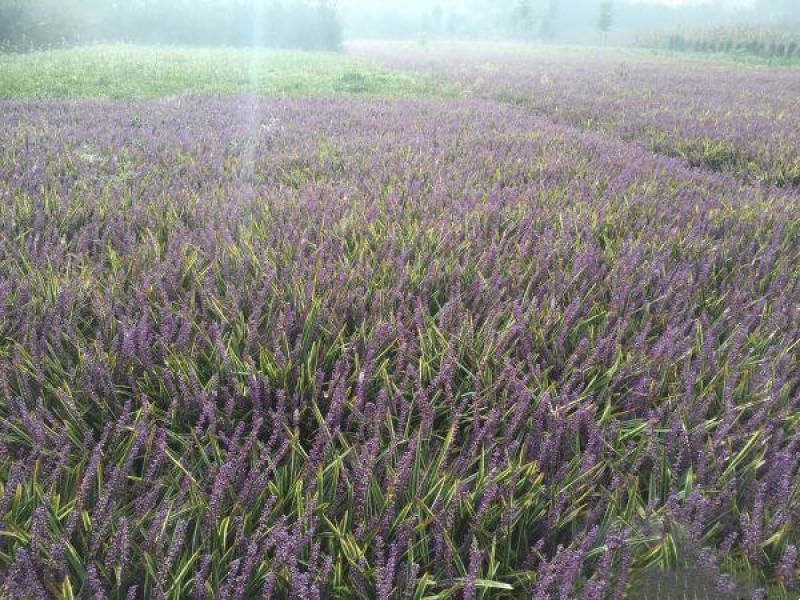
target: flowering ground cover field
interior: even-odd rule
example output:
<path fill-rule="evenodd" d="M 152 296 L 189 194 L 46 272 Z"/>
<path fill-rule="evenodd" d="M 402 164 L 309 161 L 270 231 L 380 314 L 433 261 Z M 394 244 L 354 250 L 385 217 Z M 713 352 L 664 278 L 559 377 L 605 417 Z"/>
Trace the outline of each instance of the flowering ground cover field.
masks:
<path fill-rule="evenodd" d="M 437 79 L 457 83 L 464 93 L 512 103 L 564 123 L 601 132 L 625 141 L 638 142 L 651 151 L 679 157 L 694 165 L 721 172 L 742 175 L 754 181 L 783 186 L 800 186 L 800 79 L 797 68 L 758 68 L 718 62 L 668 59 L 633 53 L 609 53 L 521 51 L 511 48 L 478 48 L 400 46 L 388 50 L 366 45 L 358 48 L 358 53 L 401 69 L 434 75 Z"/>
<path fill-rule="evenodd" d="M 286 598 L 788 599 L 797 597 L 800 490 L 800 194 L 793 184 L 769 185 L 738 169 L 724 172 L 655 150 L 612 127 L 591 127 L 491 95 L 519 66 L 510 52 L 471 98 L 440 94 L 412 97 L 187 95 L 127 100 L 3 99 L 0 104 L 0 570 L 2 598 Z M 796 134 L 752 108 L 739 119 L 765 132 L 763 139 L 731 138 L 785 157 L 798 150 Z M 800 75 L 752 69 L 741 74 L 793 91 Z M 723 89 L 730 75 L 723 68 L 686 63 L 706 72 L 710 89 Z M 563 69 L 579 68 L 568 54 Z"/>

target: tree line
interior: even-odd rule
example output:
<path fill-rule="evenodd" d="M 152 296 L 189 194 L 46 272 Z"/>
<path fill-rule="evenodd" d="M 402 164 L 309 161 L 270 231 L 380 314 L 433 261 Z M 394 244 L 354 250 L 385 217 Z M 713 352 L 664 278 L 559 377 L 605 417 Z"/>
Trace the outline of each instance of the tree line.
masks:
<path fill-rule="evenodd" d="M 99 0 L 0 0 L 0 47 L 15 50 L 49 48 L 104 41 L 155 44 L 254 46 L 324 50 L 338 50 L 342 42 L 342 27 L 338 13 L 331 0 L 131 0 L 121 1 Z"/>
<path fill-rule="evenodd" d="M 434 0 L 400 3 L 373 2 L 362 0 L 358 3 L 342 3 L 341 9 L 346 37 L 356 39 L 474 40 L 478 39 L 587 44 L 608 43 L 635 43 L 641 33 L 664 29 L 727 26 L 740 23 L 773 25 L 799 21 L 798 0 L 755 0 L 751 3 L 743 3 L 738 0 L 713 0 L 675 5 L 663 3 L 614 0 L 466 0 L 453 1 Z"/>

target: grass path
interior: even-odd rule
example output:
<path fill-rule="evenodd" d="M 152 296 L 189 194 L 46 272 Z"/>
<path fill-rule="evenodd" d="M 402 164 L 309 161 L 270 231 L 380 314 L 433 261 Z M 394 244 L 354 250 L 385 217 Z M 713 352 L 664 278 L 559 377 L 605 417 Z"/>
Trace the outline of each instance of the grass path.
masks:
<path fill-rule="evenodd" d="M 382 67 L 370 61 L 344 54 L 221 48 L 210 49 L 116 45 L 102 45 L 51 51 L 0 55 L 0 98 L 99 98 L 114 99 L 159 97 L 187 93 L 255 93 L 261 95 L 313 95 L 346 94 L 382 96 L 408 96 L 429 95 L 434 89 L 434 83 L 424 76 Z"/>

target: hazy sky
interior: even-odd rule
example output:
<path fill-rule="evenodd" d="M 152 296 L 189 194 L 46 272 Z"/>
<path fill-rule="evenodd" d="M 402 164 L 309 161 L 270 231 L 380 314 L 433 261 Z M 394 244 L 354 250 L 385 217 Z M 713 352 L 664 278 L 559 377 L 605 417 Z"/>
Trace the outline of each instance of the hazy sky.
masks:
<path fill-rule="evenodd" d="M 411 5 L 419 7 L 427 5 L 432 6 L 440 5 L 456 6 L 463 3 L 463 0 L 339 0 L 339 4 L 343 6 L 378 6 L 400 8 L 405 8 Z M 738 6 L 751 4 L 756 0 L 617 0 L 622 3 L 635 4 L 651 4 L 673 6 L 688 6 L 702 4 L 724 4 L 730 6 Z"/>

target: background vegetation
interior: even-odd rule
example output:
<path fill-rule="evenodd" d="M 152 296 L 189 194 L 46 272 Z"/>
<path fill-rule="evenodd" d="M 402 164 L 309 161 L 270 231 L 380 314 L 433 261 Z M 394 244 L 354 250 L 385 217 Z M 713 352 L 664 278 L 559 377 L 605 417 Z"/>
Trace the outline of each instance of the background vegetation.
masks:
<path fill-rule="evenodd" d="M 402 39 L 443 40 L 460 39 L 472 41 L 479 39 L 563 43 L 583 45 L 611 44 L 618 45 L 634 43 L 641 32 L 666 29 L 685 30 L 700 27 L 719 27 L 746 24 L 772 27 L 792 23 L 799 25 L 800 14 L 793 0 L 710 0 L 676 6 L 663 3 L 628 0 L 517 0 L 407 0 L 403 2 L 369 2 L 365 0 L 339 0 L 345 39 Z"/>
<path fill-rule="evenodd" d="M 124 2 L 109 2 L 105 0 L 0 0 L 0 44 L 11 49 L 25 49 L 55 47 L 100 41 L 172 44 L 207 46 L 223 45 L 336 50 L 342 45 L 341 25 L 333 5 L 327 0 L 131 0 Z"/>

